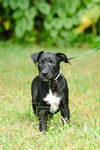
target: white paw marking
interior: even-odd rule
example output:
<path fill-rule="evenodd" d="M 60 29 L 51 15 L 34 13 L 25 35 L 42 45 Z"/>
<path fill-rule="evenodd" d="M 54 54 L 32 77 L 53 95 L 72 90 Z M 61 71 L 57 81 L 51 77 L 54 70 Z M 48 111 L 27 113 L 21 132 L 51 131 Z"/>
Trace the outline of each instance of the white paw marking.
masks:
<path fill-rule="evenodd" d="M 61 115 L 61 118 L 64 124 L 65 123 L 69 120 L 67 118 L 63 118 Z"/>

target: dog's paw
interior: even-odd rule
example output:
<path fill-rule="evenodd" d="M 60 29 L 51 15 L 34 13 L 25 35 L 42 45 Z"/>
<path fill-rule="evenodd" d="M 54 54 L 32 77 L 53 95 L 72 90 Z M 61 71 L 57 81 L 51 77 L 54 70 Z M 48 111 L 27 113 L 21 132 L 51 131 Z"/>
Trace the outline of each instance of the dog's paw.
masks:
<path fill-rule="evenodd" d="M 64 124 L 67 123 L 71 122 L 70 121 L 68 118 L 63 118 L 61 115 L 61 118 Z"/>

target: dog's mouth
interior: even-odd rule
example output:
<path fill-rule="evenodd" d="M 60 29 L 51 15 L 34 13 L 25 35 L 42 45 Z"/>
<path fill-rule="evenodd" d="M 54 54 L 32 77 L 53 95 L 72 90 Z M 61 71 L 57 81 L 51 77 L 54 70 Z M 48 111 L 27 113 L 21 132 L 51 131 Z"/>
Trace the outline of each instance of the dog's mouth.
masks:
<path fill-rule="evenodd" d="M 43 78 L 41 78 L 42 80 L 46 82 L 51 81 L 51 79 Z"/>
<path fill-rule="evenodd" d="M 53 73 L 50 72 L 49 74 L 43 74 L 42 71 L 39 75 L 42 80 L 45 81 L 51 81 L 53 78 Z"/>
<path fill-rule="evenodd" d="M 52 77 L 44 77 L 40 75 L 39 75 L 42 80 L 45 81 L 50 81 L 54 78 Z"/>

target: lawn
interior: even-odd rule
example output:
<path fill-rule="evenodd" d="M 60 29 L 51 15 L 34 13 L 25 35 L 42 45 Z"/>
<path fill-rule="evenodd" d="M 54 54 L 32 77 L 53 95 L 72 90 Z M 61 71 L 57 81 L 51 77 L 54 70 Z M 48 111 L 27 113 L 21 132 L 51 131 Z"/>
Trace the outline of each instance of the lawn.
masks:
<path fill-rule="evenodd" d="M 1 42 L 0 45 L 0 150 L 99 150 L 100 146 L 100 88 L 100 67 L 100 51 L 95 52 L 86 56 L 74 59 L 71 61 L 72 65 L 61 63 L 61 70 L 67 79 L 69 87 L 70 95 L 70 103 L 71 119 L 69 124 L 63 127 L 62 122 L 60 117 L 60 113 L 56 114 L 53 118 L 48 124 L 48 131 L 46 135 L 39 133 L 38 128 L 38 120 L 33 114 L 31 104 L 31 95 L 30 88 L 32 79 L 36 76 L 38 72 L 30 57 L 30 53 L 42 50 L 57 52 L 62 50 L 65 53 L 70 57 L 83 53 L 91 48 L 78 49 L 80 48 L 48 48 L 23 44 L 24 45 L 17 44 L 5 43 Z"/>

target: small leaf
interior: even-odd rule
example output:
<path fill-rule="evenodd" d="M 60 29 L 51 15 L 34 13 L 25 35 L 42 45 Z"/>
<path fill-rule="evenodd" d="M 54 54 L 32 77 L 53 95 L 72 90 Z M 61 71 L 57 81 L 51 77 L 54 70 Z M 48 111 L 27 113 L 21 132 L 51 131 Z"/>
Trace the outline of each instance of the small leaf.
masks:
<path fill-rule="evenodd" d="M 51 9 L 50 5 L 47 3 L 42 2 L 37 5 L 37 6 L 40 12 L 46 15 L 49 14 L 49 13 Z"/>
<path fill-rule="evenodd" d="M 79 23 L 79 17 L 74 15 L 71 19 L 72 19 L 73 23 L 73 25 L 78 25 Z"/>
<path fill-rule="evenodd" d="M 15 19 L 22 17 L 24 13 L 23 10 L 19 9 L 15 11 L 14 10 L 13 17 Z"/>
<path fill-rule="evenodd" d="M 45 18 L 47 19 L 44 20 L 44 26 L 47 30 L 52 28 L 53 26 L 53 22 L 52 24 L 53 17 L 51 15 L 47 15 L 49 16 Z"/>
<path fill-rule="evenodd" d="M 73 31 L 63 30 L 60 32 L 61 38 L 62 36 L 65 40 L 66 38 L 66 41 L 70 42 L 74 40 L 76 37 L 75 33 Z"/>
<path fill-rule="evenodd" d="M 9 30 L 10 28 L 10 20 L 7 20 L 3 22 L 3 23 L 5 30 Z"/>
<path fill-rule="evenodd" d="M 64 18 L 66 17 L 66 11 L 60 8 L 57 10 L 57 12 L 58 16 Z"/>
<path fill-rule="evenodd" d="M 35 42 L 36 38 L 35 36 L 35 32 L 31 31 L 33 32 L 28 32 L 25 36 L 25 41 L 29 42 L 33 42 L 31 43 Z"/>
<path fill-rule="evenodd" d="M 71 18 L 67 18 L 63 20 L 63 26 L 67 29 L 71 29 L 73 25 L 73 20 Z"/>
<path fill-rule="evenodd" d="M 12 9 L 16 9 L 18 6 L 19 0 L 10 0 L 10 5 Z"/>
<path fill-rule="evenodd" d="M 31 31 L 34 27 L 34 20 L 32 19 L 27 19 L 27 31 Z"/>
<path fill-rule="evenodd" d="M 27 9 L 28 8 L 30 4 L 30 0 L 19 0 L 19 4 L 18 2 L 19 8 L 23 9 Z"/>
<path fill-rule="evenodd" d="M 17 37 L 22 37 L 27 29 L 27 20 L 25 18 L 21 18 L 21 19 L 17 21 L 15 29 L 15 33 Z"/>
<path fill-rule="evenodd" d="M 32 7 L 28 9 L 25 11 L 25 16 L 28 18 L 32 19 L 36 16 L 37 12 L 36 8 L 34 7 Z"/>
<path fill-rule="evenodd" d="M 48 30 L 52 28 L 52 23 L 51 23 L 47 21 L 44 22 L 44 27 Z"/>
<path fill-rule="evenodd" d="M 61 37 L 66 38 L 67 37 L 67 33 L 65 29 L 61 30 L 60 33 Z"/>
<path fill-rule="evenodd" d="M 80 0 L 77 0 L 73 1 L 67 1 L 66 6 L 66 10 L 67 14 L 71 16 L 75 14 L 77 10 L 80 6 Z"/>
<path fill-rule="evenodd" d="M 56 37 L 58 33 L 58 31 L 54 29 L 53 28 L 50 32 L 51 37 Z"/>
<path fill-rule="evenodd" d="M 53 27 L 54 27 L 59 30 L 60 28 L 61 30 L 63 23 L 62 25 L 62 20 L 57 18 L 56 18 L 52 20 Z"/>
<path fill-rule="evenodd" d="M 9 6 L 9 0 L 3 0 L 2 2 L 3 4 L 4 9 L 5 8 Z"/>

